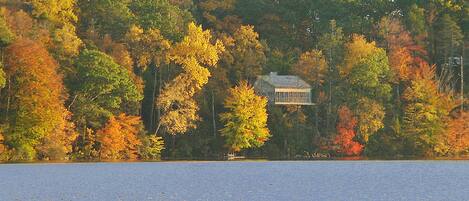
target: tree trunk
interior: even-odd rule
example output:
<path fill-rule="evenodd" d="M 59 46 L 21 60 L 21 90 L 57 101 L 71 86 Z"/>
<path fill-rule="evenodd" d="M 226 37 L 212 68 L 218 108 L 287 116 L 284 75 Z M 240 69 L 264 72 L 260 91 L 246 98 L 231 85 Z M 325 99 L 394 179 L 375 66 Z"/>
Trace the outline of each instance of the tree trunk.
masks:
<path fill-rule="evenodd" d="M 212 89 L 211 94 L 211 101 L 212 113 L 212 117 L 213 133 L 213 137 L 216 137 L 217 130 L 216 123 L 215 109 L 214 98 L 214 94 Z"/>
<path fill-rule="evenodd" d="M 155 98 L 156 94 L 157 80 L 157 70 L 155 67 L 154 72 L 153 81 L 152 98 L 151 104 L 150 121 L 150 129 L 153 130 L 154 130 L 154 126 L 155 118 L 154 120 L 155 106 Z"/>

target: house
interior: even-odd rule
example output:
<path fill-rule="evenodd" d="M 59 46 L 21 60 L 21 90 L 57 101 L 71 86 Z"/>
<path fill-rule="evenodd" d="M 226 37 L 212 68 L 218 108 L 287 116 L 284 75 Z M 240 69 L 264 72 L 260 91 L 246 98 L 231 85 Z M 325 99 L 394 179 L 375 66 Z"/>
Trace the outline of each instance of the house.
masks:
<path fill-rule="evenodd" d="M 268 98 L 269 104 L 276 105 L 315 105 L 312 103 L 311 90 L 311 86 L 307 83 L 297 76 L 289 75 L 279 75 L 275 72 L 272 72 L 268 75 L 263 75 L 258 77 L 254 85 L 254 89 L 258 95 L 264 96 Z"/>

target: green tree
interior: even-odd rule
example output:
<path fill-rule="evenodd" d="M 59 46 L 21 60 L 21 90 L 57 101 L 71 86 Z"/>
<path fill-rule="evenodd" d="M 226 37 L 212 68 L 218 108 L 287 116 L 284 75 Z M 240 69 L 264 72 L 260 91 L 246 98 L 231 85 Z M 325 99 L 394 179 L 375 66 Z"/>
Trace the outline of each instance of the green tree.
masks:
<path fill-rule="evenodd" d="M 227 98 L 225 100 L 225 108 L 229 111 L 220 115 L 223 122 L 225 122 L 225 127 L 221 130 L 222 136 L 226 136 L 226 146 L 232 151 L 238 152 L 243 149 L 262 146 L 270 137 L 269 129 L 267 127 L 267 99 L 256 95 L 253 88 L 243 81 L 237 86 L 229 90 Z"/>
<path fill-rule="evenodd" d="M 434 51 L 436 59 L 435 61 L 439 64 L 445 64 L 449 63 L 449 57 L 457 56 L 462 54 L 460 54 L 461 47 L 463 43 L 464 36 L 460 28 L 457 23 L 453 20 L 451 16 L 447 14 L 442 15 L 444 16 L 439 17 L 435 23 L 434 27 L 435 49 Z"/>
<path fill-rule="evenodd" d="M 80 27 L 82 31 L 86 31 L 89 29 L 95 29 L 102 35 L 106 34 L 110 34 L 114 38 L 122 38 L 132 25 L 134 21 L 134 15 L 129 8 L 131 0 L 94 0 L 92 1 L 78 1 L 78 5 L 80 9 Z"/>
<path fill-rule="evenodd" d="M 124 105 L 137 104 L 142 98 L 141 92 L 139 92 L 128 71 L 124 68 L 115 63 L 111 57 L 99 51 L 93 50 L 83 50 L 79 56 L 76 65 L 77 76 L 71 87 L 71 94 L 70 107 L 74 114 L 74 119 L 84 126 L 90 125 L 93 128 L 99 128 L 108 118 L 121 112 L 125 112 L 136 113 L 136 111 L 124 111 Z"/>
<path fill-rule="evenodd" d="M 181 9 L 175 5 L 171 4 L 169 0 L 141 0 L 137 1 L 134 1 L 128 6 L 135 17 L 136 23 L 144 29 L 156 29 L 160 30 L 163 36 L 170 39 L 174 40 L 178 40 L 182 38 L 186 29 L 186 24 L 192 21 L 192 16 L 190 12 Z"/>

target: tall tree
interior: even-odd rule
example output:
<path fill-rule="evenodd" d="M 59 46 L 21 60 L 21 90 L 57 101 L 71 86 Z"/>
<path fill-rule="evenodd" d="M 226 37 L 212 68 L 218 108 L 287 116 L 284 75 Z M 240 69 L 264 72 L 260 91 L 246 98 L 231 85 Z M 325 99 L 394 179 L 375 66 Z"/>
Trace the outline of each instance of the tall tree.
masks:
<path fill-rule="evenodd" d="M 324 33 L 319 39 L 318 44 L 320 48 L 323 52 L 329 65 L 327 76 L 328 86 L 328 105 L 326 119 L 326 129 L 329 133 L 331 126 L 331 122 L 334 122 L 334 119 L 332 118 L 333 110 L 336 100 L 334 96 L 335 92 L 332 90 L 335 88 L 337 80 L 339 80 L 338 71 L 338 66 L 343 58 L 343 50 L 345 42 L 345 39 L 343 31 L 341 27 L 338 27 L 335 20 L 330 20 L 329 32 Z"/>
<path fill-rule="evenodd" d="M 354 36 L 351 42 L 346 45 L 346 52 L 344 62 L 339 70 L 341 76 L 344 81 L 343 92 L 345 97 L 345 101 L 351 106 L 352 110 L 357 115 L 358 119 L 359 134 L 363 142 L 367 142 L 369 137 L 380 129 L 384 127 L 383 121 L 384 117 L 384 109 L 383 104 L 389 100 L 391 93 L 391 86 L 390 84 L 392 76 L 389 66 L 385 50 L 377 47 L 374 42 L 368 43 L 362 36 Z"/>
<path fill-rule="evenodd" d="M 438 84 L 435 80 L 435 68 L 428 65 L 423 62 L 414 80 L 412 80 L 410 87 L 405 90 L 404 95 L 404 99 L 406 102 L 403 126 L 405 133 L 403 137 L 406 141 L 407 145 L 404 151 L 405 154 L 425 156 L 432 156 L 438 151 L 434 149 L 439 142 L 438 140 L 445 131 L 445 121 L 448 114 L 453 105 L 451 97 L 438 91 Z"/>
<path fill-rule="evenodd" d="M 232 151 L 237 152 L 243 149 L 254 147 L 259 147 L 263 145 L 265 141 L 267 141 L 270 136 L 267 126 L 267 99 L 256 95 L 253 88 L 246 83 L 248 82 L 242 81 L 239 85 L 229 90 L 228 95 L 225 101 L 225 108 L 229 111 L 220 115 L 223 122 L 225 122 L 225 126 L 221 131 L 222 135 L 226 137 L 226 146 Z"/>
<path fill-rule="evenodd" d="M 461 55 L 461 49 L 464 37 L 460 27 L 458 25 L 449 14 L 445 14 L 438 18 L 434 25 L 435 45 L 434 55 L 436 60 L 435 61 L 436 63 L 441 65 L 444 64 L 451 64 L 449 58 Z"/>
<path fill-rule="evenodd" d="M 194 94 L 200 90 L 208 81 L 210 74 L 208 67 L 215 67 L 219 59 L 219 54 L 224 50 L 224 46 L 218 41 L 213 45 L 211 41 L 211 35 L 209 31 L 203 31 L 201 26 L 197 26 L 193 23 L 188 24 L 188 33 L 182 41 L 174 45 L 170 52 L 170 59 L 175 63 L 181 67 L 182 73 L 178 75 L 169 83 L 165 87 L 158 99 L 158 105 L 162 110 L 162 115 L 159 124 L 165 128 L 170 134 L 184 133 L 190 129 L 196 127 L 195 121 L 199 120 L 198 111 L 198 107 L 193 98 Z"/>
<path fill-rule="evenodd" d="M 57 71 L 58 65 L 44 47 L 32 41 L 24 39 L 19 39 L 7 48 L 6 72 L 12 87 L 7 93 L 9 99 L 7 107 L 8 122 L 9 126 L 5 138 L 5 142 L 8 147 L 15 150 L 15 159 L 32 159 L 36 158 L 36 147 L 40 142 L 43 139 L 60 132 L 65 132 L 68 113 L 64 106 L 64 100 L 66 96 L 61 76 Z"/>

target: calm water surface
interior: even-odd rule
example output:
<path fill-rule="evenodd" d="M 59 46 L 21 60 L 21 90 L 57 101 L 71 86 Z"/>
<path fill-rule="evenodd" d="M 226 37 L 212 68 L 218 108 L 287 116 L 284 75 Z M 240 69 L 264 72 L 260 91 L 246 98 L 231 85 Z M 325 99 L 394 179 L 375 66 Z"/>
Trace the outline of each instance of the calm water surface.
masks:
<path fill-rule="evenodd" d="M 170 162 L 148 163 L 89 163 L 67 164 L 0 164 L 0 200 L 36 200 L 40 201 L 71 200 L 212 200 L 328 200 L 425 200 L 469 200 L 469 162 L 461 161 L 301 161 L 277 162 Z"/>

